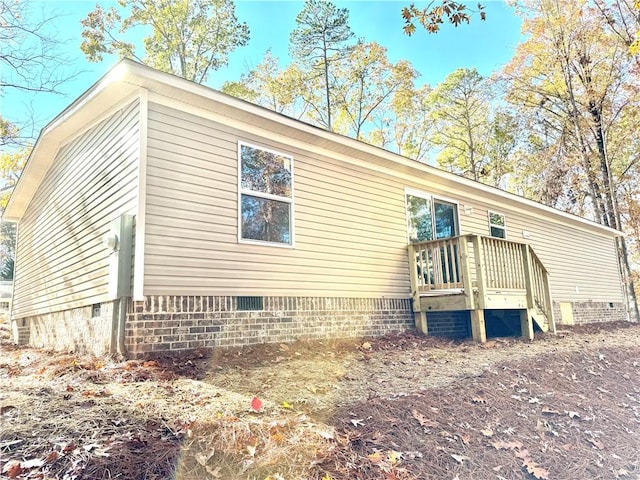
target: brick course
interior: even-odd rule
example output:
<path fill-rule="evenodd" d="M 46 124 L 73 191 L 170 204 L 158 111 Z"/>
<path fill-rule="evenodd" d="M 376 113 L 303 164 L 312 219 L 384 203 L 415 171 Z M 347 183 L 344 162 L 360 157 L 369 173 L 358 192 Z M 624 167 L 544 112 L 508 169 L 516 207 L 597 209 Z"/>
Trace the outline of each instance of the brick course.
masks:
<path fill-rule="evenodd" d="M 48 348 L 60 351 L 70 351 L 100 355 L 109 352 L 111 344 L 111 337 L 113 317 L 113 306 L 112 302 L 101 303 L 99 316 L 93 316 L 93 307 L 89 306 L 27 317 L 18 319 L 12 319 L 12 327 L 15 344 L 26 344 L 38 348 Z"/>
<path fill-rule="evenodd" d="M 596 302 L 586 301 L 584 302 L 573 302 L 572 307 L 573 315 L 575 324 L 612 322 L 615 321 L 628 321 L 625 305 L 621 302 L 612 303 L 608 302 Z M 554 302 L 554 315 L 557 324 L 562 324 L 562 320 L 560 310 L 559 302 Z"/>
<path fill-rule="evenodd" d="M 191 350 L 198 348 L 231 347 L 262 343 L 288 342 L 300 339 L 317 339 L 374 336 L 405 331 L 414 327 L 414 322 L 410 299 L 379 299 L 300 297 L 264 297 L 263 311 L 237 311 L 236 296 L 149 296 L 144 301 L 132 302 L 128 308 L 125 343 L 130 357 L 142 357 L 150 352 Z"/>

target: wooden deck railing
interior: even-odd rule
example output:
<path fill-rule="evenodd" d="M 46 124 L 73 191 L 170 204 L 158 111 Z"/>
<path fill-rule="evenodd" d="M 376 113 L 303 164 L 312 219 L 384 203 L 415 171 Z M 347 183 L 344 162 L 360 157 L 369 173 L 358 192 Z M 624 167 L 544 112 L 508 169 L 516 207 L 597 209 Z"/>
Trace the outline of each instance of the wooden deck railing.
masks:
<path fill-rule="evenodd" d="M 446 239 L 410 244 L 409 249 L 410 258 L 414 259 L 415 266 L 412 270 L 414 280 L 418 291 L 423 292 L 434 290 L 443 290 L 457 288 L 463 288 L 461 277 L 462 273 L 460 241 L 462 237 L 454 237 Z"/>
<path fill-rule="evenodd" d="M 415 295 L 428 294 L 434 295 L 450 293 L 454 289 L 460 289 L 467 294 L 467 309 L 485 309 L 485 295 L 489 292 L 523 292 L 527 298 L 527 309 L 534 309 L 545 316 L 548 323 L 553 329 L 552 308 L 550 294 L 548 272 L 529 244 L 478 235 L 463 235 L 444 239 L 409 244 L 408 248 L 412 289 Z"/>

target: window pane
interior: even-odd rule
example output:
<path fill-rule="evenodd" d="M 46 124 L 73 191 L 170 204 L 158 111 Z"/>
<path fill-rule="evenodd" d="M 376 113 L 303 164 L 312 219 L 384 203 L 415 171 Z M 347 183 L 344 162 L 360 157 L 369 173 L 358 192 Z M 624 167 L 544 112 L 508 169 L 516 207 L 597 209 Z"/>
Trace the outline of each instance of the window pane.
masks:
<path fill-rule="evenodd" d="M 505 239 L 506 237 L 504 228 L 491 226 L 490 229 L 490 233 L 492 237 Z"/>
<path fill-rule="evenodd" d="M 440 203 L 436 201 L 434 204 L 436 231 L 436 239 L 448 238 L 456 235 L 456 221 L 455 206 L 451 204 Z"/>
<path fill-rule="evenodd" d="M 428 199 L 407 194 L 406 198 L 408 213 L 408 220 L 409 238 L 411 242 L 422 241 L 428 241 L 433 239 L 433 230 L 431 208 L 431 201 Z"/>
<path fill-rule="evenodd" d="M 288 203 L 245 195 L 241 195 L 242 211 L 242 218 L 241 235 L 243 239 L 247 239 L 290 244 L 290 204 Z"/>
<path fill-rule="evenodd" d="M 500 226 L 504 227 L 505 223 L 505 219 L 504 215 L 490 212 L 489 214 L 490 224 L 491 225 Z"/>
<path fill-rule="evenodd" d="M 264 193 L 287 197 L 291 197 L 291 159 L 287 157 L 276 154 L 244 145 L 241 145 L 241 187 L 246 190 L 251 190 Z"/>

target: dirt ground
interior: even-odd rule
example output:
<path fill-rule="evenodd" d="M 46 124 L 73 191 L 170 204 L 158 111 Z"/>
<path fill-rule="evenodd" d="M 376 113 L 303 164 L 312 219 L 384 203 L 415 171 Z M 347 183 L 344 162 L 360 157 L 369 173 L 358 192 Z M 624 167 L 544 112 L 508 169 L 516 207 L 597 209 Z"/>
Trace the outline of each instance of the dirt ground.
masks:
<path fill-rule="evenodd" d="M 432 338 L 409 333 L 373 339 L 268 345 L 215 353 L 197 352 L 189 356 L 121 362 L 112 359 L 17 348 L 4 343 L 0 357 L 0 478 L 75 479 L 334 479 L 640 479 L 640 325 L 619 323 L 566 328 L 554 335 L 539 335 L 532 343 L 516 339 L 494 339 L 483 345 Z"/>

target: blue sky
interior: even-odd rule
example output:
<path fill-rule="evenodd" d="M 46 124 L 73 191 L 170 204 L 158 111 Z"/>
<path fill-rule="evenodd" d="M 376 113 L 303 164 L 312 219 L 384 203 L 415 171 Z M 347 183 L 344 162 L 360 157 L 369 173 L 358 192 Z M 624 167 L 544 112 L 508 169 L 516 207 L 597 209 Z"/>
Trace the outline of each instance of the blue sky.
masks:
<path fill-rule="evenodd" d="M 430 35 L 420 30 L 410 38 L 402 33 L 403 21 L 400 14 L 401 8 L 412 1 L 335 1 L 336 6 L 348 8 L 350 15 L 350 25 L 356 36 L 368 41 L 375 41 L 388 48 L 388 55 L 392 61 L 408 59 L 421 74 L 417 83 L 435 85 L 456 69 L 462 67 L 475 67 L 485 76 L 498 69 L 510 59 L 520 38 L 520 19 L 515 16 L 513 9 L 500 0 L 483 1 L 488 18 L 484 23 L 475 17 L 471 24 L 455 28 L 447 24 L 437 35 Z M 27 117 L 31 109 L 35 114 L 38 129 L 45 125 L 85 90 L 89 87 L 118 60 L 114 56 L 96 64 L 88 63 L 79 48 L 81 27 L 80 22 L 95 5 L 96 1 L 49 1 L 44 2 L 34 1 L 34 13 L 57 14 L 52 30 L 64 41 L 66 53 L 71 60 L 69 68 L 80 72 L 76 78 L 62 87 L 63 95 L 36 94 L 25 95 L 15 91 L 4 91 L 1 100 L 2 115 L 11 120 L 21 120 Z M 282 65 L 287 64 L 289 34 L 295 26 L 295 17 L 302 7 L 303 1 L 236 0 L 236 14 L 239 20 L 247 22 L 251 33 L 250 44 L 237 50 L 230 57 L 229 66 L 214 73 L 207 84 L 217 89 L 225 80 L 237 80 L 243 72 L 259 63 L 267 49 L 271 48 L 273 53 L 279 57 Z M 98 1 L 104 8 L 116 3 L 108 1 Z"/>

